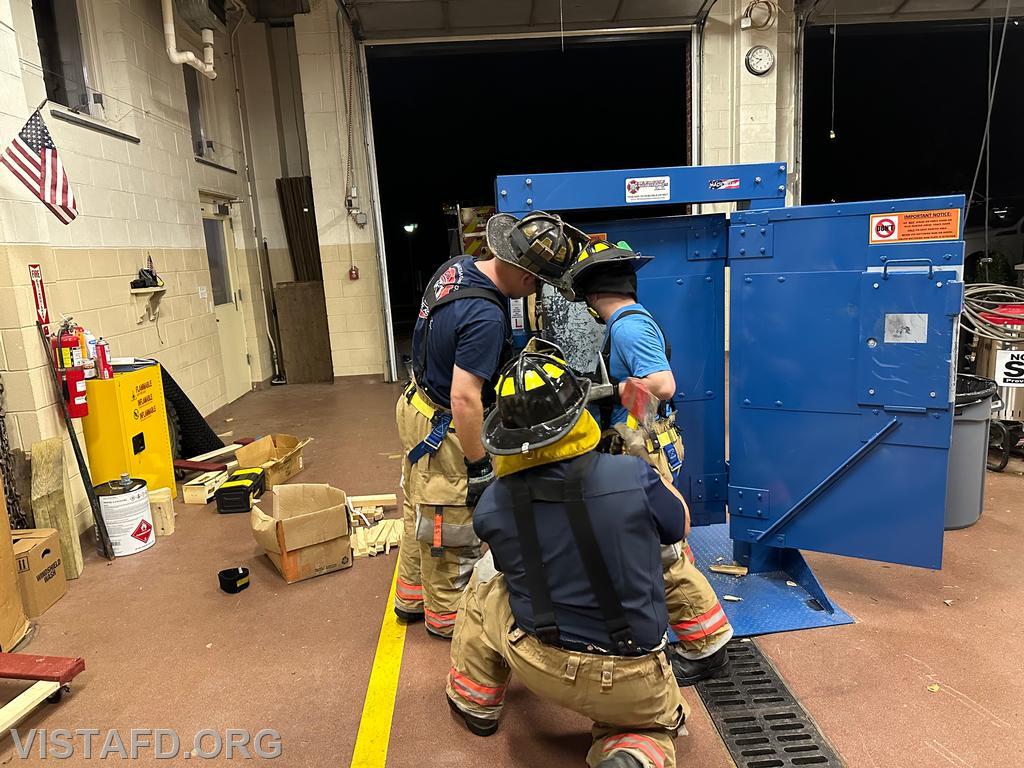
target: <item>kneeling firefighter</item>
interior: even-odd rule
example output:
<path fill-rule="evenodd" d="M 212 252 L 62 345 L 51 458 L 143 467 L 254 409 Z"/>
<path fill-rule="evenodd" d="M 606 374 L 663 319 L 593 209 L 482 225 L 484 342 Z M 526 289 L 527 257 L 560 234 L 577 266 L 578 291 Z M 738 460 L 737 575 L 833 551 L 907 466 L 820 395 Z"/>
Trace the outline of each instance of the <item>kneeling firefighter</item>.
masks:
<path fill-rule="evenodd" d="M 660 402 L 657 418 L 649 428 L 639 424 L 613 396 L 598 407 L 604 437 L 601 449 L 638 456 L 655 468 L 668 483 L 673 483 L 683 462 L 683 446 L 670 403 L 677 386 L 669 362 L 671 352 L 665 334 L 651 314 L 637 300 L 637 270 L 651 259 L 632 251 L 626 243 L 597 242 L 589 244 L 566 274 L 561 291 L 571 301 L 585 301 L 592 315 L 608 327 L 602 355 L 611 381 L 617 394 L 628 377 L 638 378 Z M 670 625 L 679 641 L 670 648 L 673 668 L 679 685 L 689 685 L 719 673 L 729 661 L 725 646 L 734 634 L 719 601 L 705 576 L 694 565 L 692 551 L 685 539 L 663 549 L 664 580 Z"/>
<path fill-rule="evenodd" d="M 604 768 L 671 768 L 676 764 L 673 740 L 688 713 L 664 654 L 667 616 L 661 573 L 660 544 L 678 541 L 684 534 L 687 513 L 681 498 L 649 466 L 635 457 L 595 453 L 601 432 L 585 404 L 591 382 L 576 377 L 559 357 L 525 351 L 504 370 L 497 386 L 497 403 L 484 426 L 483 443 L 495 459 L 496 482 L 485 491 L 474 513 L 474 529 L 490 550 L 475 568 L 457 618 L 446 690 L 450 706 L 477 736 L 495 733 L 510 675 L 515 674 L 533 693 L 593 719 L 593 742 L 587 764 Z"/>
<path fill-rule="evenodd" d="M 554 216 L 538 211 L 519 220 L 507 214 L 494 215 L 487 224 L 488 245 L 497 258 L 484 260 L 462 255 L 443 263 L 428 283 L 413 333 L 413 380 L 396 403 L 396 421 L 405 453 L 402 469 L 405 527 L 401 544 L 394 610 L 406 623 L 424 619 L 429 634 L 450 639 L 454 627 L 458 603 L 481 549 L 471 523 L 471 510 L 484 489 L 494 478 L 491 462 L 480 440 L 485 402 L 493 395 L 491 383 L 510 354 L 511 332 L 507 299 L 525 297 L 535 292 L 538 280 L 556 282 L 575 258 L 586 238 Z"/>

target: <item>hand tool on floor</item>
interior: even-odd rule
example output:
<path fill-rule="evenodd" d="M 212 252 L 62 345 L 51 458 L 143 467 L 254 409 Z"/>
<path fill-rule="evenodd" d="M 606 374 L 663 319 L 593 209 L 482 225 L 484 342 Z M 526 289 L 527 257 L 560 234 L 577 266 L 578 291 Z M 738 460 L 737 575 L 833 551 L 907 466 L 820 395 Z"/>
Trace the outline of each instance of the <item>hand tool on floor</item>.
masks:
<path fill-rule="evenodd" d="M 101 550 L 103 555 L 110 561 L 114 560 L 114 553 L 105 522 L 101 513 L 98 499 L 94 491 L 90 475 L 68 408 L 55 368 L 51 360 L 51 347 L 42 324 L 37 321 L 37 329 L 44 350 L 44 354 L 52 383 L 54 387 L 57 400 L 61 408 L 65 424 L 72 446 L 96 527 Z"/>

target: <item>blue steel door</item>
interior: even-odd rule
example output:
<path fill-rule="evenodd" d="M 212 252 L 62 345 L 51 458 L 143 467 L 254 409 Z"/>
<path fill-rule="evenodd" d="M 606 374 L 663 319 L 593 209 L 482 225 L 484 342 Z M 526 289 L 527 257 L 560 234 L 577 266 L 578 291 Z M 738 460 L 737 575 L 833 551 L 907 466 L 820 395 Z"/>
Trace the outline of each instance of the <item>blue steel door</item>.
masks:
<path fill-rule="evenodd" d="M 733 213 L 728 233 L 731 297 L 729 530 L 741 553 L 748 542 L 937 568 L 941 566 L 948 451 L 951 437 L 956 325 L 962 302 L 962 196 L 790 208 Z"/>
<path fill-rule="evenodd" d="M 723 214 L 614 221 L 587 225 L 589 232 L 606 232 L 610 241 L 626 240 L 634 250 L 655 257 L 638 274 L 638 298 L 661 325 L 671 346 L 671 363 L 678 390 L 672 401 L 685 445 L 683 466 L 676 484 L 689 501 L 693 526 L 724 522 L 727 479 L 725 461 L 725 376 L 723 356 L 725 324 L 724 287 L 727 224 Z"/>

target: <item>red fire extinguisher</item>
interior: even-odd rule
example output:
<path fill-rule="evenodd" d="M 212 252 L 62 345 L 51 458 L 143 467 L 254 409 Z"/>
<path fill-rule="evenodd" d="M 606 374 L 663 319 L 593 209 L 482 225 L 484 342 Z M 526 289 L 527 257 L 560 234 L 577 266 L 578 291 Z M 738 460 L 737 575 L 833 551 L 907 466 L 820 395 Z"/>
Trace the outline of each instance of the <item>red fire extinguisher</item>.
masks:
<path fill-rule="evenodd" d="M 63 395 L 71 418 L 83 418 L 89 413 L 86 396 L 85 369 L 82 356 L 80 335 L 73 329 L 62 326 L 51 340 L 55 358 L 54 363 L 62 384 Z"/>

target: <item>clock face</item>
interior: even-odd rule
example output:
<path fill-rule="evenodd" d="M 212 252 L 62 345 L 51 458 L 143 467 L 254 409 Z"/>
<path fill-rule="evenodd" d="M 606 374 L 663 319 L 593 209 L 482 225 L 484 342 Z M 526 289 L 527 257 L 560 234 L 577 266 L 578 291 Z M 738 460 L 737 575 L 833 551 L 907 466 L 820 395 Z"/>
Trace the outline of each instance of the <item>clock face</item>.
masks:
<path fill-rule="evenodd" d="M 775 65 L 775 54 L 769 47 L 762 45 L 757 45 L 749 49 L 745 58 L 745 65 L 749 72 L 758 76 L 764 75 L 771 71 Z"/>

